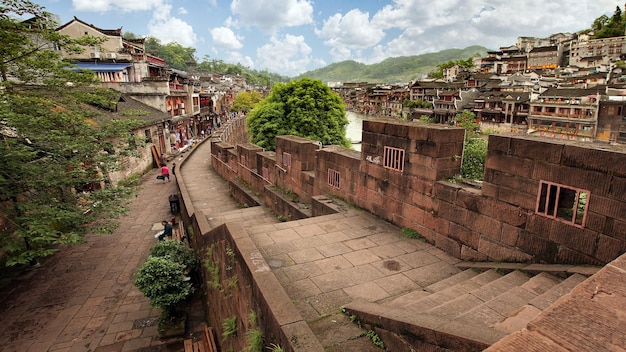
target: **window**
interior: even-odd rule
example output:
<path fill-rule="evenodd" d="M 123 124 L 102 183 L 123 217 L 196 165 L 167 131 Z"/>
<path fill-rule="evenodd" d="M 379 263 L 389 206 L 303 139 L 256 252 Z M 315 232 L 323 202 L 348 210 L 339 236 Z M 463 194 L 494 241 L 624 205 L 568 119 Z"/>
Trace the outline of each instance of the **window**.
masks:
<path fill-rule="evenodd" d="M 587 207 L 589 196 L 589 191 L 570 187 L 550 182 L 540 181 L 536 212 L 541 215 L 574 225 L 581 228 L 585 226 L 587 211 Z"/>
<path fill-rule="evenodd" d="M 331 186 L 339 189 L 340 187 L 340 173 L 337 171 L 329 168 L 328 171 L 328 184 L 331 185 Z"/>
<path fill-rule="evenodd" d="M 289 153 L 283 152 L 282 155 L 282 164 L 286 167 L 290 167 L 291 165 L 291 154 Z"/>
<path fill-rule="evenodd" d="M 383 167 L 403 172 L 404 164 L 404 157 L 405 151 L 402 149 L 392 147 L 384 146 Z"/>

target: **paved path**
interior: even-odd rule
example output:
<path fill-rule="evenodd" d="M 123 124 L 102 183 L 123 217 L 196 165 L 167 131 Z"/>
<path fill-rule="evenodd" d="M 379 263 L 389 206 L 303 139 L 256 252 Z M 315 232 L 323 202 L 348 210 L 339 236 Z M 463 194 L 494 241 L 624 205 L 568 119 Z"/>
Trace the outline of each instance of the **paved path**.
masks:
<path fill-rule="evenodd" d="M 147 258 L 151 245 L 155 243 L 153 226 L 162 220 L 171 218 L 168 195 L 175 193 L 175 182 L 163 182 L 156 179 L 157 170 L 153 170 L 143 177 L 138 195 L 133 201 L 129 215 L 122 218 L 120 227 L 111 235 L 88 235 L 83 245 L 63 247 L 59 252 L 43 261 L 40 268 L 26 273 L 0 289 L 0 351 L 13 352 L 120 351 L 158 351 L 163 350 L 176 351 L 157 337 L 156 324 L 159 314 L 157 310 L 150 307 L 149 302 L 134 285 L 134 276 L 138 268 Z"/>

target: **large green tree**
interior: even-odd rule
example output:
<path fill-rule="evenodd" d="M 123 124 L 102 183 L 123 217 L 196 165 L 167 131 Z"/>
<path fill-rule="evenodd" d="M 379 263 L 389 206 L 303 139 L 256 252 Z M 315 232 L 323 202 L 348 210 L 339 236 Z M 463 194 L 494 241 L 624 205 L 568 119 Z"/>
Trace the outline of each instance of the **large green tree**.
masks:
<path fill-rule="evenodd" d="M 248 115 L 247 122 L 248 130 L 253 143 L 268 150 L 275 150 L 275 137 L 282 135 L 295 135 L 319 141 L 325 145 L 334 144 L 349 147 L 350 143 L 346 137 L 346 127 L 348 123 L 345 110 L 345 105 L 341 98 L 319 80 L 304 79 L 295 80 L 285 84 L 281 83 L 275 84 L 269 95 L 256 106 Z"/>
<path fill-rule="evenodd" d="M 238 94 L 235 98 L 231 111 L 240 112 L 240 111 L 247 112 L 251 110 L 262 100 L 262 96 L 260 92 L 256 91 L 243 91 Z"/>
<path fill-rule="evenodd" d="M 93 74 L 77 71 L 52 48 L 62 48 L 68 51 L 79 51 L 82 44 L 94 43 L 93 37 L 74 40 L 60 35 L 54 30 L 57 25 L 43 7 L 28 1 L 2 1 L 0 8 L 0 163 L 0 218 L 4 230 L 0 234 L 0 253 L 8 265 L 31 263 L 37 258 L 53 253 L 57 245 L 81 242 L 83 233 L 96 230 L 111 231 L 116 223 L 111 221 L 124 211 L 124 200 L 131 190 L 125 187 L 101 187 L 106 181 L 107 172 L 117 167 L 120 155 L 131 153 L 138 142 L 129 133 L 139 123 L 134 120 L 101 119 L 106 111 L 115 107 L 115 95 L 108 91 L 90 88 L 96 80 Z"/>

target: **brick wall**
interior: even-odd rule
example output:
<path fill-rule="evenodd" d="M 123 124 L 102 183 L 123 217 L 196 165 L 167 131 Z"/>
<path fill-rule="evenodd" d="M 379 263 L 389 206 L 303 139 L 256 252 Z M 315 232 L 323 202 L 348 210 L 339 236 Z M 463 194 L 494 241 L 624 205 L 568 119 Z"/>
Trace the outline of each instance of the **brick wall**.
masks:
<path fill-rule="evenodd" d="M 249 175 L 251 186 L 263 193 L 269 183 L 296 195 L 303 202 L 310 202 L 312 196 L 330 195 L 339 197 L 401 227 L 411 228 L 433 245 L 463 260 L 558 263 L 602 265 L 616 258 L 626 250 L 626 153 L 607 145 L 594 149 L 592 144 L 579 144 L 514 136 L 490 135 L 484 182 L 480 188 L 450 183 L 445 180 L 460 173 L 461 158 L 465 131 L 460 128 L 376 120 L 364 121 L 362 148 L 359 152 L 336 146 L 327 146 L 320 150 L 316 142 L 293 136 L 277 137 L 277 152 L 256 152 L 254 147 L 239 148 L 238 157 L 232 146 L 215 143 L 213 164 L 221 175 L 227 178 L 240 177 L 243 171 L 230 170 L 216 161 L 245 157 L 249 165 L 257 165 L 256 170 Z M 546 210 L 556 201 L 558 211 L 566 210 L 561 203 L 566 204 L 570 193 L 585 204 L 578 223 L 564 220 L 565 215 L 549 214 Z M 543 215 L 537 213 L 540 198 L 545 200 Z M 548 190 L 540 197 L 541 186 Z M 260 176 L 264 168 L 267 180 Z"/>

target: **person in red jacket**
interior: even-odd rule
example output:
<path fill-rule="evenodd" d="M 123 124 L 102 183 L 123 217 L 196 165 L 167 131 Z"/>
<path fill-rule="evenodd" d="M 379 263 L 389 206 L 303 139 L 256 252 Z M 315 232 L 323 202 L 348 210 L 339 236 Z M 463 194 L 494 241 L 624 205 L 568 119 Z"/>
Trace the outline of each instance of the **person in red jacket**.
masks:
<path fill-rule="evenodd" d="M 169 170 L 166 164 L 164 164 L 161 168 L 161 174 L 163 178 L 163 182 L 165 182 L 165 178 L 167 178 L 168 182 L 170 181 L 169 172 Z"/>

